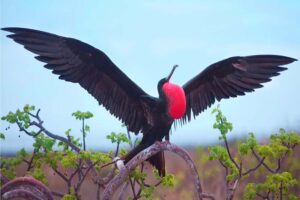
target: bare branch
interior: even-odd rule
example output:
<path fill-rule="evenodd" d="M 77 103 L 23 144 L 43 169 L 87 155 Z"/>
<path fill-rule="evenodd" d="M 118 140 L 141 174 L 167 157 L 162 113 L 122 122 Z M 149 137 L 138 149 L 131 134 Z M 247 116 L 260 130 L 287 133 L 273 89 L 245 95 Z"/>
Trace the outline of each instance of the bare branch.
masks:
<path fill-rule="evenodd" d="M 203 198 L 202 190 L 199 176 L 196 168 L 194 163 L 187 152 L 183 149 L 177 146 L 166 141 L 167 142 L 155 142 L 155 143 L 138 154 L 126 164 L 125 168 L 121 169 L 119 174 L 114 177 L 107 186 L 104 191 L 103 198 L 105 200 L 111 199 L 112 196 L 115 190 L 127 179 L 130 172 L 143 162 L 152 156 L 162 151 L 169 151 L 174 153 L 178 155 L 183 158 L 188 165 L 190 169 L 196 188 L 198 199 L 202 200 Z"/>
<path fill-rule="evenodd" d="M 136 198 L 136 194 L 134 186 L 134 183 L 133 183 L 131 178 L 129 178 L 129 180 L 131 187 L 134 198 Z"/>
<path fill-rule="evenodd" d="M 55 168 L 51 168 L 64 180 L 67 184 L 69 182 L 68 178 L 58 170 Z"/>
<path fill-rule="evenodd" d="M 36 133 L 34 133 L 34 134 L 26 130 L 21 123 L 17 121 L 18 122 L 16 122 L 19 128 L 19 131 L 24 132 L 28 135 L 34 137 L 36 137 L 38 135 L 43 131 L 41 130 L 40 130 Z M 31 127 L 31 124 L 30 125 Z"/>
<path fill-rule="evenodd" d="M 262 165 L 265 159 L 265 157 L 263 157 L 258 164 L 254 167 L 250 169 L 243 173 L 242 172 L 242 176 L 245 176 L 253 171 L 254 171 Z"/>
<path fill-rule="evenodd" d="M 75 189 L 77 191 L 79 191 L 81 186 L 83 182 L 87 176 L 89 172 L 98 162 L 96 162 L 94 163 L 88 167 L 78 183 Z"/>
<path fill-rule="evenodd" d="M 253 150 L 255 149 L 251 149 L 253 154 L 258 161 L 261 162 L 262 162 L 262 164 L 266 169 L 272 173 L 277 173 L 280 169 L 281 161 L 279 158 L 277 162 L 278 165 L 276 169 L 274 170 L 269 167 L 264 161 L 264 159 L 260 158 L 260 156 Z"/>
<path fill-rule="evenodd" d="M 31 161 L 25 162 L 28 164 L 27 171 L 31 171 L 30 170 L 33 166 L 32 167 L 33 161 L 35 156 L 38 151 L 37 148 L 35 148 L 32 154 L 32 156 L 30 160 Z"/>
<path fill-rule="evenodd" d="M 119 150 L 120 142 L 117 143 L 117 148 L 115 152 L 115 156 L 116 158 L 119 152 Z"/>

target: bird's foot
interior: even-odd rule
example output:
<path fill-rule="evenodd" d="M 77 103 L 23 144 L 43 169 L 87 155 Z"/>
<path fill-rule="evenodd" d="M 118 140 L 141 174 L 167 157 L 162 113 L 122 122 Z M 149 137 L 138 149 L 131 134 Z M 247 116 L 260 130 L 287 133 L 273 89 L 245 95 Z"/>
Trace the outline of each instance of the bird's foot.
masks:
<path fill-rule="evenodd" d="M 170 140 L 165 140 L 165 143 L 170 144 L 171 143 Z"/>
<path fill-rule="evenodd" d="M 168 133 L 165 138 L 165 142 L 168 143 L 170 143 L 170 135 Z"/>

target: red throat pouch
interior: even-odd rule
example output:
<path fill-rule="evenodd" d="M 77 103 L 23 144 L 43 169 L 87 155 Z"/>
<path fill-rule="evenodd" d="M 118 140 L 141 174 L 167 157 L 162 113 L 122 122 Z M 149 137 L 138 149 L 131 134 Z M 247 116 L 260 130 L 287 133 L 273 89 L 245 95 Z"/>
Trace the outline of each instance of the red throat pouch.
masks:
<path fill-rule="evenodd" d="M 166 95 L 168 106 L 168 110 L 169 114 L 172 118 L 177 119 L 181 118 L 185 113 L 186 109 L 186 100 L 184 91 L 180 86 L 167 82 L 163 85 L 162 89 L 165 95 Z"/>

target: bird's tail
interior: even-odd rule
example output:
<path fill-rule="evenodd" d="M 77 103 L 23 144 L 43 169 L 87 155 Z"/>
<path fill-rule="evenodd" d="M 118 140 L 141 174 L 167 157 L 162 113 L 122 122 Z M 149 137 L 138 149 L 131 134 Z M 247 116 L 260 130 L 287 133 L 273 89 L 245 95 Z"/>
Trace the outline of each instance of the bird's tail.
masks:
<path fill-rule="evenodd" d="M 151 164 L 158 170 L 160 176 L 163 177 L 164 177 L 166 172 L 165 169 L 165 163 L 164 152 L 162 151 L 158 153 L 151 157 L 147 160 Z"/>
<path fill-rule="evenodd" d="M 164 153 L 162 152 L 158 152 L 160 153 L 156 154 L 148 159 L 147 161 L 155 167 L 158 171 L 160 176 L 165 176 L 165 162 Z M 140 152 L 150 146 L 151 145 L 141 143 L 138 145 L 133 149 L 124 157 L 123 157 L 125 165 L 128 162 L 135 156 Z"/>

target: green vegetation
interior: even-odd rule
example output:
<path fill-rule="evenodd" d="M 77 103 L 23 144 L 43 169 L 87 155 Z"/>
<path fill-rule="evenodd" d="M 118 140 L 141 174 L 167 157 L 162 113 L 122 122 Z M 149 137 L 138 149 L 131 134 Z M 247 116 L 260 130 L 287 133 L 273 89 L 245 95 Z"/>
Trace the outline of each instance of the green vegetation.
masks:
<path fill-rule="evenodd" d="M 274 134 L 270 136 L 269 144 L 259 144 L 255 138 L 253 133 L 249 133 L 245 142 L 238 142 L 238 147 L 236 155 L 233 155 L 229 146 L 227 139 L 227 135 L 233 128 L 232 124 L 228 122 L 226 118 L 218 107 L 212 110 L 216 115 L 216 121 L 213 126 L 213 128 L 218 129 L 221 135 L 220 140 L 224 141 L 224 146 L 214 146 L 208 148 L 210 155 L 209 160 L 218 160 L 225 170 L 226 180 L 227 199 L 232 199 L 240 181 L 248 176 L 249 174 L 257 172 L 258 168 L 263 167 L 271 174 L 265 175 L 265 181 L 260 183 L 248 183 L 244 192 L 244 199 L 255 199 L 259 197 L 263 199 L 274 199 L 274 197 L 278 197 L 278 199 L 298 198 L 288 190 L 299 183 L 296 180 L 290 172 L 283 171 L 282 166 L 283 161 L 287 156 L 293 152 L 294 148 L 300 144 L 300 136 L 294 132 L 287 132 L 283 129 L 280 129 L 278 134 Z M 256 161 L 256 165 L 250 168 L 245 159 L 248 159 L 247 155 L 252 156 Z"/>
<path fill-rule="evenodd" d="M 17 125 L 22 132 L 34 138 L 33 147 L 33 152 L 26 152 L 23 148 L 13 157 L 1 157 L 0 164 L 2 175 L 10 180 L 14 179 L 18 176 L 31 176 L 47 185 L 53 192 L 52 194 L 64 200 L 85 199 L 82 195 L 86 193 L 82 186 L 86 184 L 95 191 L 88 198 L 95 199 L 101 199 L 101 194 L 107 184 L 119 171 L 115 166 L 114 158 L 125 156 L 128 150 L 118 148 L 123 142 L 132 148 L 138 143 L 131 141 L 130 133 L 111 133 L 106 137 L 111 143 L 116 144 L 115 152 L 98 152 L 89 150 L 86 145 L 86 137 L 91 133 L 91 129 L 87 124 L 88 119 L 93 117 L 93 113 L 77 111 L 72 114 L 82 125 L 82 138 L 74 138 L 71 129 L 66 130 L 64 137 L 52 133 L 44 126 L 39 114 L 40 110 L 36 110 L 34 106 L 25 105 L 23 109 L 10 112 L 1 118 L 8 123 Z M 234 143 L 228 141 L 227 136 L 233 130 L 233 126 L 223 114 L 219 107 L 212 110 L 216 117 L 213 128 L 219 130 L 221 145 L 215 145 L 207 148 L 199 147 L 192 154 L 202 181 L 204 191 L 214 195 L 216 199 L 245 199 L 249 200 L 256 199 L 300 199 L 300 188 L 299 184 L 300 176 L 300 159 L 299 155 L 300 137 L 296 132 L 288 132 L 281 128 L 278 133 L 270 135 L 268 143 L 260 144 L 253 133 L 249 133 L 245 140 Z M 171 168 L 165 177 L 160 177 L 157 170 L 150 168 L 145 162 L 131 172 L 127 182 L 121 187 L 119 197 L 131 199 L 145 199 L 184 198 L 188 199 L 193 198 L 192 194 L 185 192 L 193 189 L 193 184 L 189 179 L 188 173 L 179 168 L 185 165 L 177 162 L 174 166 L 173 158 L 167 158 L 167 167 Z M 58 192 L 53 182 L 48 179 L 51 177 L 64 185 Z M 5 140 L 5 133 L 0 133 L 1 140 Z M 217 193 L 215 188 L 222 188 Z M 2 186 L 5 181 L 1 179 Z"/>

